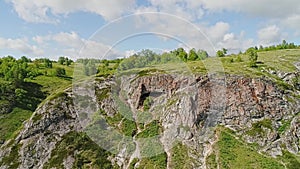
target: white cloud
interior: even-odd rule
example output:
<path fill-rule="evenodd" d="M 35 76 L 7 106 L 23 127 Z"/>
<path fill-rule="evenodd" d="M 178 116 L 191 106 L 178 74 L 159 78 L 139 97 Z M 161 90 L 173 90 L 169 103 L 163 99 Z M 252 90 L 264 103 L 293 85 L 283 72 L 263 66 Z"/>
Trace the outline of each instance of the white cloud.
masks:
<path fill-rule="evenodd" d="M 199 1 L 191 0 L 148 0 L 148 1 L 151 5 L 150 7 L 146 7 L 146 8 L 142 6 L 142 7 L 137 8 L 137 12 L 141 11 L 145 12 L 144 9 L 147 11 L 151 10 L 151 11 L 167 13 L 193 21 L 199 19 L 203 17 L 204 13 L 204 11 L 201 6 L 202 5 Z"/>
<path fill-rule="evenodd" d="M 250 46 L 254 46 L 254 40 L 252 39 L 246 39 L 244 36 L 244 32 L 242 31 L 241 33 L 237 35 L 233 33 L 227 33 L 223 36 L 223 40 L 218 43 L 218 48 L 224 48 L 228 49 L 228 52 L 231 53 L 236 53 L 240 51 L 242 51 L 250 47 Z"/>
<path fill-rule="evenodd" d="M 32 0 L 28 1 L 22 0 L 6 0 L 11 2 L 16 12 L 18 13 L 19 17 L 29 22 L 55 23 L 58 22 L 58 16 L 62 15 L 66 15 L 73 12 L 80 11 L 95 13 L 101 16 L 106 20 L 110 20 L 119 17 L 124 14 L 133 10 L 135 5 L 135 0 L 121 0 L 123 1 L 115 0 L 88 0 L 90 1 L 82 0 Z"/>
<path fill-rule="evenodd" d="M 125 57 L 129 57 L 135 54 L 136 53 L 138 53 L 134 50 L 129 50 L 125 51 Z"/>
<path fill-rule="evenodd" d="M 211 40 L 212 41 L 216 43 L 222 40 L 225 34 L 229 31 L 230 27 L 229 23 L 221 22 L 217 22 L 216 24 L 210 27 L 205 28 L 206 32 L 207 32 L 208 36 Z"/>
<path fill-rule="evenodd" d="M 212 53 L 216 49 L 223 47 L 233 50 L 242 50 L 253 44 L 254 39 L 246 39 L 242 30 L 241 33 L 237 32 L 233 33 L 230 29 L 230 24 L 222 21 L 205 24 L 200 22 L 205 13 L 217 13 L 221 11 L 232 11 L 245 14 L 256 17 L 268 18 L 271 25 L 262 29 L 257 31 L 258 38 L 258 43 L 265 45 L 280 41 L 283 35 L 282 31 L 276 24 L 283 28 L 282 25 L 286 25 L 297 29 L 300 25 L 300 3 L 295 0 L 291 0 L 283 1 L 275 0 L 271 2 L 268 0 L 230 0 L 226 1 L 214 0 L 149 0 L 147 5 L 136 6 L 136 0 L 111 0 L 107 1 L 91 0 L 87 1 L 81 0 L 34 0 L 30 1 L 18 0 L 6 0 L 11 2 L 18 15 L 25 20 L 31 22 L 44 22 L 57 23 L 61 16 L 67 15 L 74 12 L 81 11 L 89 12 L 98 14 L 108 21 L 128 13 L 159 12 L 168 13 L 181 18 L 172 17 L 164 15 L 145 15 L 136 20 L 137 28 L 164 34 L 171 36 L 168 38 L 177 37 L 181 42 L 186 42 L 192 47 L 206 49 Z M 83 45 L 90 44 L 86 46 L 91 51 L 84 51 L 91 56 L 99 55 L 99 51 L 109 50 L 110 46 L 95 41 L 83 39 L 75 32 L 62 32 L 54 35 L 42 36 L 35 36 L 33 39 L 42 48 L 48 48 L 53 43 L 57 43 L 59 47 L 54 51 L 74 55 Z M 179 19 L 183 18 L 187 20 Z"/>
<path fill-rule="evenodd" d="M 278 0 L 271 0 L 273 1 L 267 0 L 228 0 L 224 1 L 216 0 L 200 0 L 203 5 L 205 9 L 212 11 L 221 11 L 225 10 L 230 11 L 241 12 L 249 14 L 255 16 L 273 18 L 280 18 L 284 17 L 284 18 L 288 16 L 293 15 L 296 13 L 300 14 L 300 4 L 298 0 L 284 0 L 286 1 Z"/>
<path fill-rule="evenodd" d="M 178 40 L 182 43 L 181 45 L 185 48 L 189 49 L 190 48 L 203 49 L 208 50 L 209 54 L 214 55 L 216 50 L 220 48 L 225 47 L 229 49 L 230 51 L 235 52 L 246 49 L 253 44 L 253 39 L 246 39 L 243 32 L 236 34 L 230 31 L 230 24 L 226 22 L 218 22 L 212 25 L 208 24 L 200 24 L 202 23 L 194 24 L 187 20 L 183 20 L 177 17 L 163 14 L 145 14 L 140 16 L 136 16 L 137 23 L 141 29 L 145 32 L 149 31 L 152 32 L 160 34 L 169 36 L 169 38 L 173 38 Z"/>
<path fill-rule="evenodd" d="M 300 24 L 300 14 L 293 14 L 295 15 L 291 15 L 281 21 L 280 24 L 285 27 L 289 27 L 296 30 L 296 32 L 299 36 L 300 32 L 299 30 Z"/>
<path fill-rule="evenodd" d="M 9 39 L 1 38 L 0 36 L 0 49 L 5 50 L 15 50 L 20 53 L 24 54 L 33 55 L 40 55 L 44 54 L 44 51 L 38 47 L 34 45 L 31 45 L 29 44 L 27 39 Z"/>
<path fill-rule="evenodd" d="M 106 45 L 102 43 L 96 41 L 84 39 L 80 37 L 77 33 L 72 31 L 73 32 L 61 32 L 56 34 L 52 34 L 44 36 L 37 36 L 33 38 L 33 42 L 34 41 L 44 48 L 45 51 L 50 55 L 57 57 L 61 55 L 65 55 L 71 57 L 72 59 L 83 58 L 96 58 L 100 59 L 104 58 L 108 59 L 109 58 L 115 58 L 120 56 L 120 55 L 124 56 L 124 54 L 115 50 L 116 49 L 111 49 L 111 45 Z M 54 45 L 54 49 L 50 46 L 52 46 Z M 58 58 L 53 58 L 56 59 Z"/>
<path fill-rule="evenodd" d="M 269 45 L 280 42 L 282 38 L 282 35 L 280 29 L 275 25 L 272 25 L 265 27 L 259 30 L 258 29 L 257 36 L 258 34 L 259 43 L 263 45 Z"/>

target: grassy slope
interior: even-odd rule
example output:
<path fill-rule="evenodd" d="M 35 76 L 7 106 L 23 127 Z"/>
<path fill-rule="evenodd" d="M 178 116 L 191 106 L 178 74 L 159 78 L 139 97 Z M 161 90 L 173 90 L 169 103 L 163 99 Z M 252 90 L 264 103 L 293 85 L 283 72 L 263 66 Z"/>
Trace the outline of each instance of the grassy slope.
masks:
<path fill-rule="evenodd" d="M 24 110 L 20 108 L 14 108 L 12 112 L 8 114 L 3 114 L 5 115 L 0 116 L 0 141 L 3 141 L 12 138 L 14 135 L 20 128 L 25 120 L 29 119 L 32 114 L 32 112 L 28 110 Z"/>
<path fill-rule="evenodd" d="M 267 76 L 269 75 L 260 71 L 264 68 L 285 72 L 292 72 L 296 70 L 295 66 L 293 64 L 296 62 L 300 62 L 300 49 L 289 49 L 287 50 L 282 50 L 263 52 L 258 52 L 258 62 L 262 62 L 258 64 L 258 68 L 251 68 L 248 66 L 249 64 L 248 56 L 241 54 L 242 62 L 238 62 L 236 55 L 227 56 L 222 58 L 209 58 L 203 61 L 202 63 L 198 61 L 192 62 L 187 62 L 192 71 L 196 73 L 206 73 L 207 71 L 205 67 L 209 68 L 213 68 L 215 67 L 220 70 L 224 70 L 225 73 L 232 74 L 249 76 L 254 77 L 258 77 L 263 75 Z M 223 66 L 223 68 L 218 68 L 219 66 Z"/>
<path fill-rule="evenodd" d="M 264 154 L 258 153 L 257 148 L 254 144 L 247 144 L 238 137 L 234 135 L 234 133 L 230 130 L 222 127 L 218 127 L 217 131 L 219 139 L 217 143 L 214 145 L 214 149 L 212 154 L 207 158 L 207 163 L 210 168 L 217 168 L 218 164 L 221 169 L 238 169 L 242 168 L 249 169 L 255 168 L 260 169 L 282 169 L 286 168 L 291 169 L 297 169 L 300 165 L 300 157 L 294 155 L 288 152 L 287 151 L 283 152 L 283 156 L 275 158 L 272 158 Z"/>
<path fill-rule="evenodd" d="M 255 168 L 260 169 L 284 169 L 284 165 L 280 161 L 270 157 L 258 153 L 254 147 L 244 143 L 244 142 L 239 139 L 236 139 L 232 132 L 228 129 L 220 128 L 218 130 L 219 140 L 215 146 L 213 155 L 212 153 L 207 160 L 208 164 L 209 164 L 210 168 L 215 168 L 217 164 L 223 169 L 238 169 L 242 168 L 247 169 Z"/>
<path fill-rule="evenodd" d="M 235 75 L 240 75 L 248 77 L 260 77 L 265 76 L 274 78 L 274 76 L 270 74 L 263 70 L 274 70 L 282 72 L 293 72 L 297 69 L 294 65 L 295 62 L 300 62 L 300 49 L 287 49 L 285 50 L 278 50 L 274 51 L 258 52 L 258 67 L 254 68 L 249 67 L 249 61 L 248 56 L 244 54 L 240 54 L 242 61 L 238 61 L 238 55 L 229 55 L 225 57 L 210 57 L 204 60 L 200 61 L 188 61 L 187 63 L 178 61 L 174 63 L 169 63 L 157 65 L 153 65 L 148 67 L 140 68 L 136 68 L 124 71 L 117 73 L 126 74 L 132 74 L 151 70 L 151 72 L 156 73 L 171 73 L 175 72 L 179 74 L 184 74 L 183 72 L 190 74 L 204 74 L 218 72 Z"/>
<path fill-rule="evenodd" d="M 26 82 L 30 82 L 31 86 L 29 93 L 33 93 L 38 89 L 31 85 L 36 84 L 41 85 L 41 91 L 45 93 L 47 94 L 45 95 L 51 95 L 57 93 L 62 90 L 71 85 L 72 81 L 71 77 L 73 73 L 73 66 L 65 66 L 54 63 L 52 68 L 51 69 L 47 68 L 40 68 L 40 71 L 45 72 L 46 70 L 48 75 L 42 75 L 38 76 L 33 79 L 25 79 Z M 12 112 L 8 114 L 0 115 L 0 143 L 4 141 L 13 137 L 16 133 L 22 126 L 23 122 L 30 118 L 33 112 L 29 110 L 24 109 L 21 105 L 16 105 L 20 107 L 15 107 Z M 53 76 L 53 73 L 57 67 L 61 67 L 65 69 L 66 71 L 66 75 L 69 76 L 65 78 Z"/>
<path fill-rule="evenodd" d="M 71 77 L 73 76 L 73 69 L 74 69 L 73 65 L 67 66 L 61 65 L 57 63 L 53 63 L 53 68 L 41 68 L 40 70 L 43 72 L 47 72 L 47 75 L 42 75 L 37 77 L 33 79 L 26 79 L 27 82 L 31 82 L 39 84 L 42 86 L 42 91 L 47 93 L 49 95 L 56 93 L 61 90 L 66 88 L 67 86 L 71 85 L 72 81 Z M 56 67 L 57 69 L 59 67 L 64 68 L 66 71 L 66 76 L 68 76 L 64 78 L 62 77 L 58 77 L 53 75 L 55 71 Z"/>

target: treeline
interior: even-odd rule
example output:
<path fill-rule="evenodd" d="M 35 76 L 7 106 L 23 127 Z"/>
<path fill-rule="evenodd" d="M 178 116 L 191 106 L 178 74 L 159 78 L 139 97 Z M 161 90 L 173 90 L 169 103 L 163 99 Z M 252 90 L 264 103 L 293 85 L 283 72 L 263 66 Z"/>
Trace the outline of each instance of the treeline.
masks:
<path fill-rule="evenodd" d="M 120 63 L 123 59 L 116 59 L 112 60 L 102 59 L 104 60 L 96 59 L 89 59 L 85 58 L 87 59 L 79 59 L 75 62 L 80 64 L 83 66 L 83 70 L 82 70 L 84 75 L 87 76 L 98 74 L 96 75 L 100 76 L 106 76 L 110 74 L 113 74 L 114 72 L 118 67 Z"/>
<path fill-rule="evenodd" d="M 236 61 L 238 62 L 242 62 L 241 55 L 247 55 L 249 60 L 249 66 L 252 67 L 257 67 L 258 53 L 258 52 L 267 51 L 272 51 L 286 49 L 299 49 L 300 47 L 300 46 L 296 45 L 293 43 L 289 43 L 285 40 L 283 40 L 282 43 L 281 43 L 277 45 L 273 45 L 265 47 L 264 48 L 261 44 L 259 47 L 255 46 L 254 47 L 250 47 L 247 49 L 246 49 L 244 53 L 240 52 L 239 54 L 230 54 L 229 56 L 235 55 L 237 56 Z M 227 49 L 226 48 L 222 48 L 222 49 L 217 51 L 216 54 L 217 57 L 225 57 L 227 53 Z M 233 58 L 231 58 L 231 62 L 233 62 Z"/>
<path fill-rule="evenodd" d="M 268 46 L 267 47 L 263 47 L 261 44 L 259 47 L 255 46 L 255 48 L 254 46 L 255 50 L 260 51 L 270 51 L 274 50 L 289 49 L 295 49 L 300 47 L 300 46 L 296 45 L 293 43 L 289 43 L 285 40 L 283 40 L 281 44 Z"/>
<path fill-rule="evenodd" d="M 120 64 L 118 68 L 120 70 L 126 70 L 134 68 L 139 68 L 152 65 L 168 63 L 173 62 L 183 61 L 184 62 L 191 61 L 202 60 L 208 57 L 208 53 L 206 51 L 202 50 L 191 49 L 188 53 L 182 48 L 179 48 L 169 52 L 165 52 L 161 54 L 158 54 L 148 49 L 143 50 L 123 60 Z"/>

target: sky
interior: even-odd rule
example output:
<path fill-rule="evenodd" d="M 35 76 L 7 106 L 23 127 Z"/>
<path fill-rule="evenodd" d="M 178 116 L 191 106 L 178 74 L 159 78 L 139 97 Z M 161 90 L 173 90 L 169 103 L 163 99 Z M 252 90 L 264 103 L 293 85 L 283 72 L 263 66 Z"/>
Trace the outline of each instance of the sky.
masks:
<path fill-rule="evenodd" d="M 44 57 L 52 59 L 56 59 L 61 56 L 67 56 L 73 59 L 82 58 L 93 58 L 106 59 L 129 56 L 143 49 L 149 49 L 159 52 L 169 51 L 182 46 L 186 50 L 193 48 L 207 50 L 210 55 L 214 55 L 216 50 L 225 48 L 233 54 L 253 46 L 267 46 L 280 43 L 284 40 L 300 45 L 300 1 L 294 0 L 191 0 L 87 0 L 0 0 L 0 57 L 10 55 L 18 58 L 25 56 L 32 58 L 39 58 Z"/>

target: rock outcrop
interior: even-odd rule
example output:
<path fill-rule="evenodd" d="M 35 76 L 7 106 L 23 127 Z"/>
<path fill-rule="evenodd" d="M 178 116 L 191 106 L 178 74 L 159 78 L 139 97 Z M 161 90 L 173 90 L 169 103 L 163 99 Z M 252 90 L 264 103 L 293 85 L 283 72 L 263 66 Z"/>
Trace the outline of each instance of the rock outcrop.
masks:
<path fill-rule="evenodd" d="M 115 129 L 123 133 L 125 117 L 122 117 L 116 122 L 121 101 L 123 106 L 132 111 L 132 116 L 135 128 L 131 136 L 134 147 L 132 152 L 128 145 L 119 146 L 118 153 L 109 157 L 113 165 L 125 168 L 136 158 L 141 158 L 142 154 L 138 150 L 139 138 L 151 122 L 157 121 L 159 130 L 156 137 L 163 148 L 163 153 L 167 155 L 167 167 L 172 166 L 172 149 L 179 141 L 187 148 L 192 168 L 205 168 L 205 160 L 209 153 L 212 145 L 217 139 L 214 134 L 214 127 L 222 125 L 231 129 L 241 136 L 246 142 L 259 144 L 261 150 L 273 156 L 281 155 L 283 150 L 282 143 L 286 144 L 286 150 L 292 153 L 299 153 L 300 123 L 299 108 L 299 99 L 293 95 L 293 91 L 286 91 L 279 89 L 275 83 L 269 80 L 233 76 L 219 77 L 214 75 L 193 77 L 187 76 L 174 76 L 166 74 L 155 74 L 143 76 L 133 75 L 123 77 L 119 80 L 112 78 L 96 80 L 87 89 L 83 87 L 73 91 L 69 89 L 44 102 L 35 112 L 32 118 L 25 123 L 23 128 L 16 137 L 1 146 L 0 161 L 3 169 L 15 164 L 19 168 L 42 168 L 51 158 L 53 151 L 66 134 L 72 131 L 82 132 L 92 121 L 96 112 L 109 121 L 108 125 L 113 124 Z M 73 156 L 63 159 L 63 166 L 69 169 L 74 161 Z M 15 152 L 11 152 L 16 150 L 18 154 L 14 156 L 16 161 L 12 163 L 4 163 L 3 160 Z M 141 120 L 137 116 L 146 111 L 150 115 L 145 121 Z M 152 99 L 149 109 L 145 110 L 145 101 L 148 97 Z M 138 159 L 134 166 L 142 165 L 141 159 Z M 253 132 L 259 126 L 261 133 Z M 283 129 L 283 122 L 290 123 Z M 111 128 L 104 124 L 103 128 Z M 119 100 L 115 101 L 117 96 Z"/>

